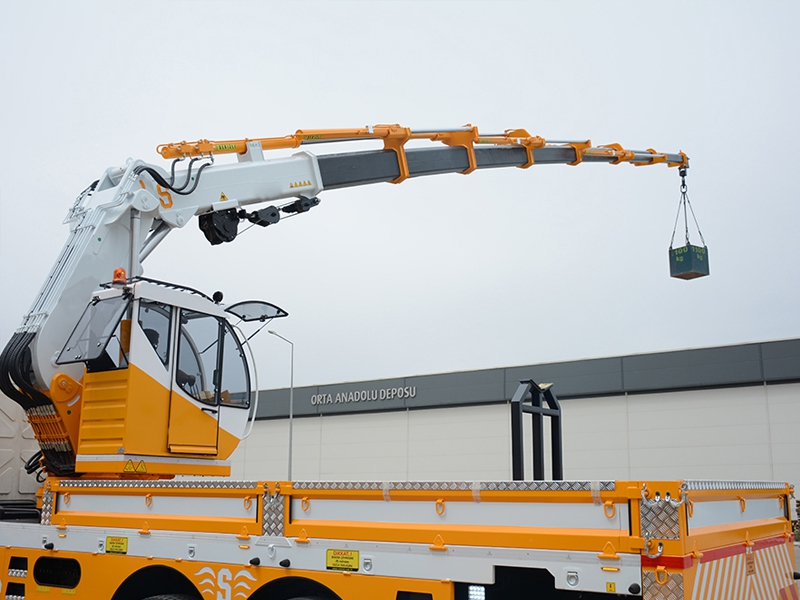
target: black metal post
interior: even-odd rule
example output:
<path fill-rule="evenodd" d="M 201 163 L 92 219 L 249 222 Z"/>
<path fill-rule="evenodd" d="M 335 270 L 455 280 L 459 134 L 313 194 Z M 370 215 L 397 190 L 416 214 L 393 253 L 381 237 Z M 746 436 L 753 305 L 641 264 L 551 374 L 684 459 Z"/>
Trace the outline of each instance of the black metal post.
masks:
<path fill-rule="evenodd" d="M 560 406 L 551 388 L 544 391 L 545 400 L 547 401 L 548 407 L 557 412 L 550 417 L 551 433 L 552 478 L 554 480 L 563 480 L 563 455 L 562 438 L 561 415 Z"/>
<path fill-rule="evenodd" d="M 524 481 L 523 434 L 524 436 L 522 401 L 515 396 L 511 402 L 512 455 L 512 479 L 515 481 Z"/>
<path fill-rule="evenodd" d="M 561 415 L 560 406 L 549 384 L 539 386 L 532 380 L 522 380 L 511 401 L 512 465 L 512 477 L 514 481 L 524 480 L 524 444 L 523 413 L 531 413 L 533 434 L 533 480 L 545 480 L 544 451 L 543 418 L 547 416 L 551 418 L 551 442 L 552 480 L 563 480 L 563 456 Z M 525 399 L 530 394 L 529 405 Z M 547 403 L 547 407 L 543 406 L 543 400 Z"/>
<path fill-rule="evenodd" d="M 539 481 L 545 479 L 544 452 L 543 416 L 540 411 L 542 408 L 542 400 L 538 385 L 535 389 L 531 389 L 531 396 L 532 408 L 536 408 L 540 410 L 531 412 L 532 420 L 532 438 L 533 480 Z"/>

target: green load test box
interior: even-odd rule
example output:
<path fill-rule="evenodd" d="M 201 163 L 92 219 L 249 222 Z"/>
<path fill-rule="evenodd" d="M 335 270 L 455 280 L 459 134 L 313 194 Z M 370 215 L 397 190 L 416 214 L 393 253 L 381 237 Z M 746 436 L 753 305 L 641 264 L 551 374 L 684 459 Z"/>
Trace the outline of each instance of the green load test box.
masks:
<path fill-rule="evenodd" d="M 707 247 L 703 246 L 686 245 L 686 246 L 669 250 L 670 262 L 670 273 L 672 277 L 688 280 L 709 275 L 709 269 L 708 252 Z"/>

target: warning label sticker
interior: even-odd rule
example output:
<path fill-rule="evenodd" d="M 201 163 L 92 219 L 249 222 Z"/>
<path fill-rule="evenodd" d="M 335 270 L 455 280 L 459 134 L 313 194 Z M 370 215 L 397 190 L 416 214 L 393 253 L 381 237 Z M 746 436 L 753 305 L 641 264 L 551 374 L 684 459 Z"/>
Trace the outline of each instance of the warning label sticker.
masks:
<path fill-rule="evenodd" d="M 128 546 L 128 537 L 111 536 L 107 536 L 105 546 L 106 553 L 117 554 L 127 554 Z"/>
<path fill-rule="evenodd" d="M 753 553 L 745 553 L 746 565 L 746 575 L 748 576 L 757 574 L 756 573 L 755 557 Z"/>
<path fill-rule="evenodd" d="M 359 570 L 359 551 L 332 549 L 327 549 L 326 554 L 326 567 L 328 570 L 347 571 L 354 572 Z"/>
<path fill-rule="evenodd" d="M 140 460 L 135 466 L 133 461 L 129 459 L 123 468 L 123 472 L 130 473 L 146 473 L 147 469 L 145 464 L 143 460 Z"/>

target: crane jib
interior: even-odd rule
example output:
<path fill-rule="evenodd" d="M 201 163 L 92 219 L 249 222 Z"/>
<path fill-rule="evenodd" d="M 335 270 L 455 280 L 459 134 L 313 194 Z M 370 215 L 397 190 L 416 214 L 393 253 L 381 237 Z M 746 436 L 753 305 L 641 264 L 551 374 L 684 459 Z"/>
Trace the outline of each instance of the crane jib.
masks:
<path fill-rule="evenodd" d="M 368 151 L 317 156 L 324 189 L 334 189 L 396 180 L 401 173 L 395 152 L 391 150 Z M 449 173 L 460 173 L 469 168 L 469 156 L 465 147 L 444 147 L 410 148 L 405 150 L 410 177 Z M 512 146 L 476 146 L 474 150 L 478 169 L 524 166 L 528 160 L 525 148 Z M 569 164 L 576 161 L 576 150 L 570 146 L 547 146 L 534 149 L 534 164 Z M 615 156 L 584 154 L 582 161 L 611 163 L 616 160 Z M 666 154 L 668 162 L 679 162 L 683 158 L 678 154 Z M 647 162 L 647 153 L 642 153 L 642 161 Z"/>

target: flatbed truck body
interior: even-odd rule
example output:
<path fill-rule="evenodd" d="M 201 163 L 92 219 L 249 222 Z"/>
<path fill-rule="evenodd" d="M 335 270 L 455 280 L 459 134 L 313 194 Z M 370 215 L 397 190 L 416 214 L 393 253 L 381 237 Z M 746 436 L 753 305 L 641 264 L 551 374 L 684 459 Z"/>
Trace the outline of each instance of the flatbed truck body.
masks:
<path fill-rule="evenodd" d="M 138 599 L 153 597 L 261 600 L 291 598 L 417 600 L 493 600 L 517 598 L 602 598 L 628 596 L 650 599 L 797 599 L 791 516 L 792 487 L 785 483 L 710 481 L 303 482 L 268 482 L 196 479 L 137 481 L 48 479 L 43 489 L 41 523 L 2 523 L 0 557 L 3 593 L 6 600 L 64 597 Z"/>

